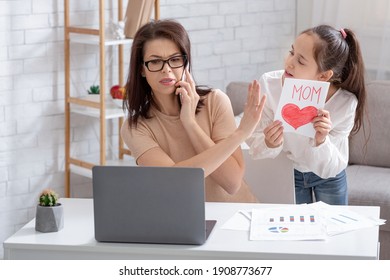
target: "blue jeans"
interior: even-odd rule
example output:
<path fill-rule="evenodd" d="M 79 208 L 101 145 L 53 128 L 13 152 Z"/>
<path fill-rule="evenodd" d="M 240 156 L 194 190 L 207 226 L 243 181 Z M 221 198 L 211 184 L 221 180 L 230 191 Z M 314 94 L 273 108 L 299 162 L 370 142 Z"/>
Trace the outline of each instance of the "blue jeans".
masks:
<path fill-rule="evenodd" d="M 347 205 L 348 203 L 347 187 L 346 174 L 345 169 L 341 172 L 335 177 L 324 179 L 311 172 L 304 172 L 304 173 L 294 170 L 295 184 L 295 190 L 296 204 L 308 203 L 312 203 L 317 201 L 321 201 L 328 204 L 333 205 Z"/>

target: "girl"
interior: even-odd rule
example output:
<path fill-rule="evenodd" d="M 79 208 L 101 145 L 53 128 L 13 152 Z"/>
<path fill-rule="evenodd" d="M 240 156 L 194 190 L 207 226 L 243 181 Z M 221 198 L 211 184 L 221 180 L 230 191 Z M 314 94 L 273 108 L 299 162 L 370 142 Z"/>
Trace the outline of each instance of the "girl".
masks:
<path fill-rule="evenodd" d="M 310 203 L 314 201 L 322 201 L 326 203 L 342 205 L 347 204 L 347 188 L 345 168 L 348 162 L 348 137 L 351 132 L 356 133 L 361 127 L 366 95 L 364 76 L 364 66 L 359 45 L 354 33 L 348 29 L 337 30 L 327 25 L 321 25 L 302 32 L 296 39 L 285 62 L 285 69 L 264 74 L 260 80 L 261 88 L 268 99 L 262 120 L 252 136 L 247 141 L 250 146 L 250 154 L 256 159 L 268 157 L 274 158 L 283 150 L 294 163 L 295 167 L 294 173 L 295 179 L 296 203 Z M 277 107 L 285 78 L 296 78 L 331 82 L 324 108 L 318 111 L 318 115 L 312 121 L 316 133 L 314 139 L 291 133 L 283 133 L 283 128 L 280 121 L 274 119 L 274 114 Z"/>
<path fill-rule="evenodd" d="M 136 34 L 132 45 L 129 75 L 126 86 L 126 96 L 125 105 L 128 111 L 128 117 L 121 128 L 121 136 L 139 165 L 150 166 L 200 167 L 205 170 L 206 201 L 217 201 L 255 202 L 256 199 L 247 185 L 243 183 L 244 163 L 240 145 L 248 136 L 252 134 L 260 118 L 266 97 L 260 97 L 260 90 L 258 82 L 254 81 L 249 87 L 243 122 L 236 130 L 234 118 L 230 102 L 227 96 L 219 90 L 198 87 L 191 75 L 191 61 L 190 42 L 187 32 L 179 23 L 171 20 L 162 20 L 149 23 L 140 28 Z"/>

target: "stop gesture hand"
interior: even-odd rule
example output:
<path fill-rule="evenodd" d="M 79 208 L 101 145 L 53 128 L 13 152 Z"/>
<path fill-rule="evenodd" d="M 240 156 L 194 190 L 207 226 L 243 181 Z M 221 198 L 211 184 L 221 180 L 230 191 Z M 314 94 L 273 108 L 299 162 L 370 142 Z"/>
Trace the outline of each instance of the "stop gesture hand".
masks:
<path fill-rule="evenodd" d="M 257 125 L 261 118 L 262 112 L 265 104 L 266 98 L 265 96 L 261 96 L 260 85 L 258 81 L 254 80 L 248 87 L 247 101 L 244 108 L 244 113 L 239 126 L 238 129 L 243 131 L 248 137 L 253 133 Z"/>

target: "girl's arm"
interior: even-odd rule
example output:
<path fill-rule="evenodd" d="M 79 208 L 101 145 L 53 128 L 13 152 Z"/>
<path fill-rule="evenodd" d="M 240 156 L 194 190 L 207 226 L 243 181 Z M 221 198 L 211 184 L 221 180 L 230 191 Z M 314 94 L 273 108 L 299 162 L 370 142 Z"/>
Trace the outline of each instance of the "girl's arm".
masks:
<path fill-rule="evenodd" d="M 246 142 L 250 148 L 249 152 L 253 159 L 271 158 L 275 158 L 279 155 L 283 148 L 283 130 L 279 131 L 274 131 L 274 135 L 279 135 L 279 139 L 273 139 L 273 143 L 271 143 L 268 147 L 266 143 L 265 133 L 269 132 L 269 128 L 275 125 L 274 119 L 275 111 L 278 105 L 279 97 L 278 91 L 282 88 L 275 88 L 271 87 L 264 74 L 260 79 L 260 85 L 262 89 L 264 95 L 267 96 L 267 102 L 263 110 L 262 117 L 254 132 L 246 141 Z M 280 78 L 276 79 L 276 84 L 282 83 L 281 82 Z M 273 93 L 269 92 L 273 89 Z M 272 83 L 275 83 L 273 80 Z"/>
<path fill-rule="evenodd" d="M 318 143 L 322 139 L 312 139 L 310 145 L 305 149 L 304 159 L 306 163 L 312 170 L 315 173 L 322 178 L 334 177 L 347 167 L 349 156 L 349 147 L 348 138 L 354 124 L 357 101 L 355 97 L 351 96 L 349 100 L 340 100 L 336 108 L 329 108 L 329 112 L 332 109 L 331 113 L 325 111 L 328 121 L 322 124 L 323 128 L 322 132 L 328 129 L 329 124 L 331 126 L 330 131 L 324 139 L 322 143 Z M 345 93 L 342 98 L 348 98 Z M 332 122 L 329 121 L 331 117 Z M 333 102 L 335 105 L 337 102 Z"/>

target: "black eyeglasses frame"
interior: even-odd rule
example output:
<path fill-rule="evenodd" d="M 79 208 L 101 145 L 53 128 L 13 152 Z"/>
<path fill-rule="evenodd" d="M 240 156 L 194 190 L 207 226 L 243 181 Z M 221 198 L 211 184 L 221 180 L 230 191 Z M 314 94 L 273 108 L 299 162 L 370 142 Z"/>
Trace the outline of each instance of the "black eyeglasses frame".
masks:
<path fill-rule="evenodd" d="M 187 63 L 187 55 L 183 54 L 184 55 L 176 55 L 164 60 L 162 59 L 153 59 L 148 61 L 144 61 L 143 63 L 150 72 L 157 72 L 161 71 L 164 67 L 166 63 L 168 64 L 170 68 L 174 69 L 182 67 L 186 65 Z M 152 62 L 158 60 L 159 60 L 163 62 L 161 69 L 157 70 L 150 70 L 148 65 L 151 61 Z M 178 66 L 174 67 L 170 65 L 169 61 L 174 58 L 178 58 L 176 57 L 182 57 L 183 59 L 183 65 Z"/>

